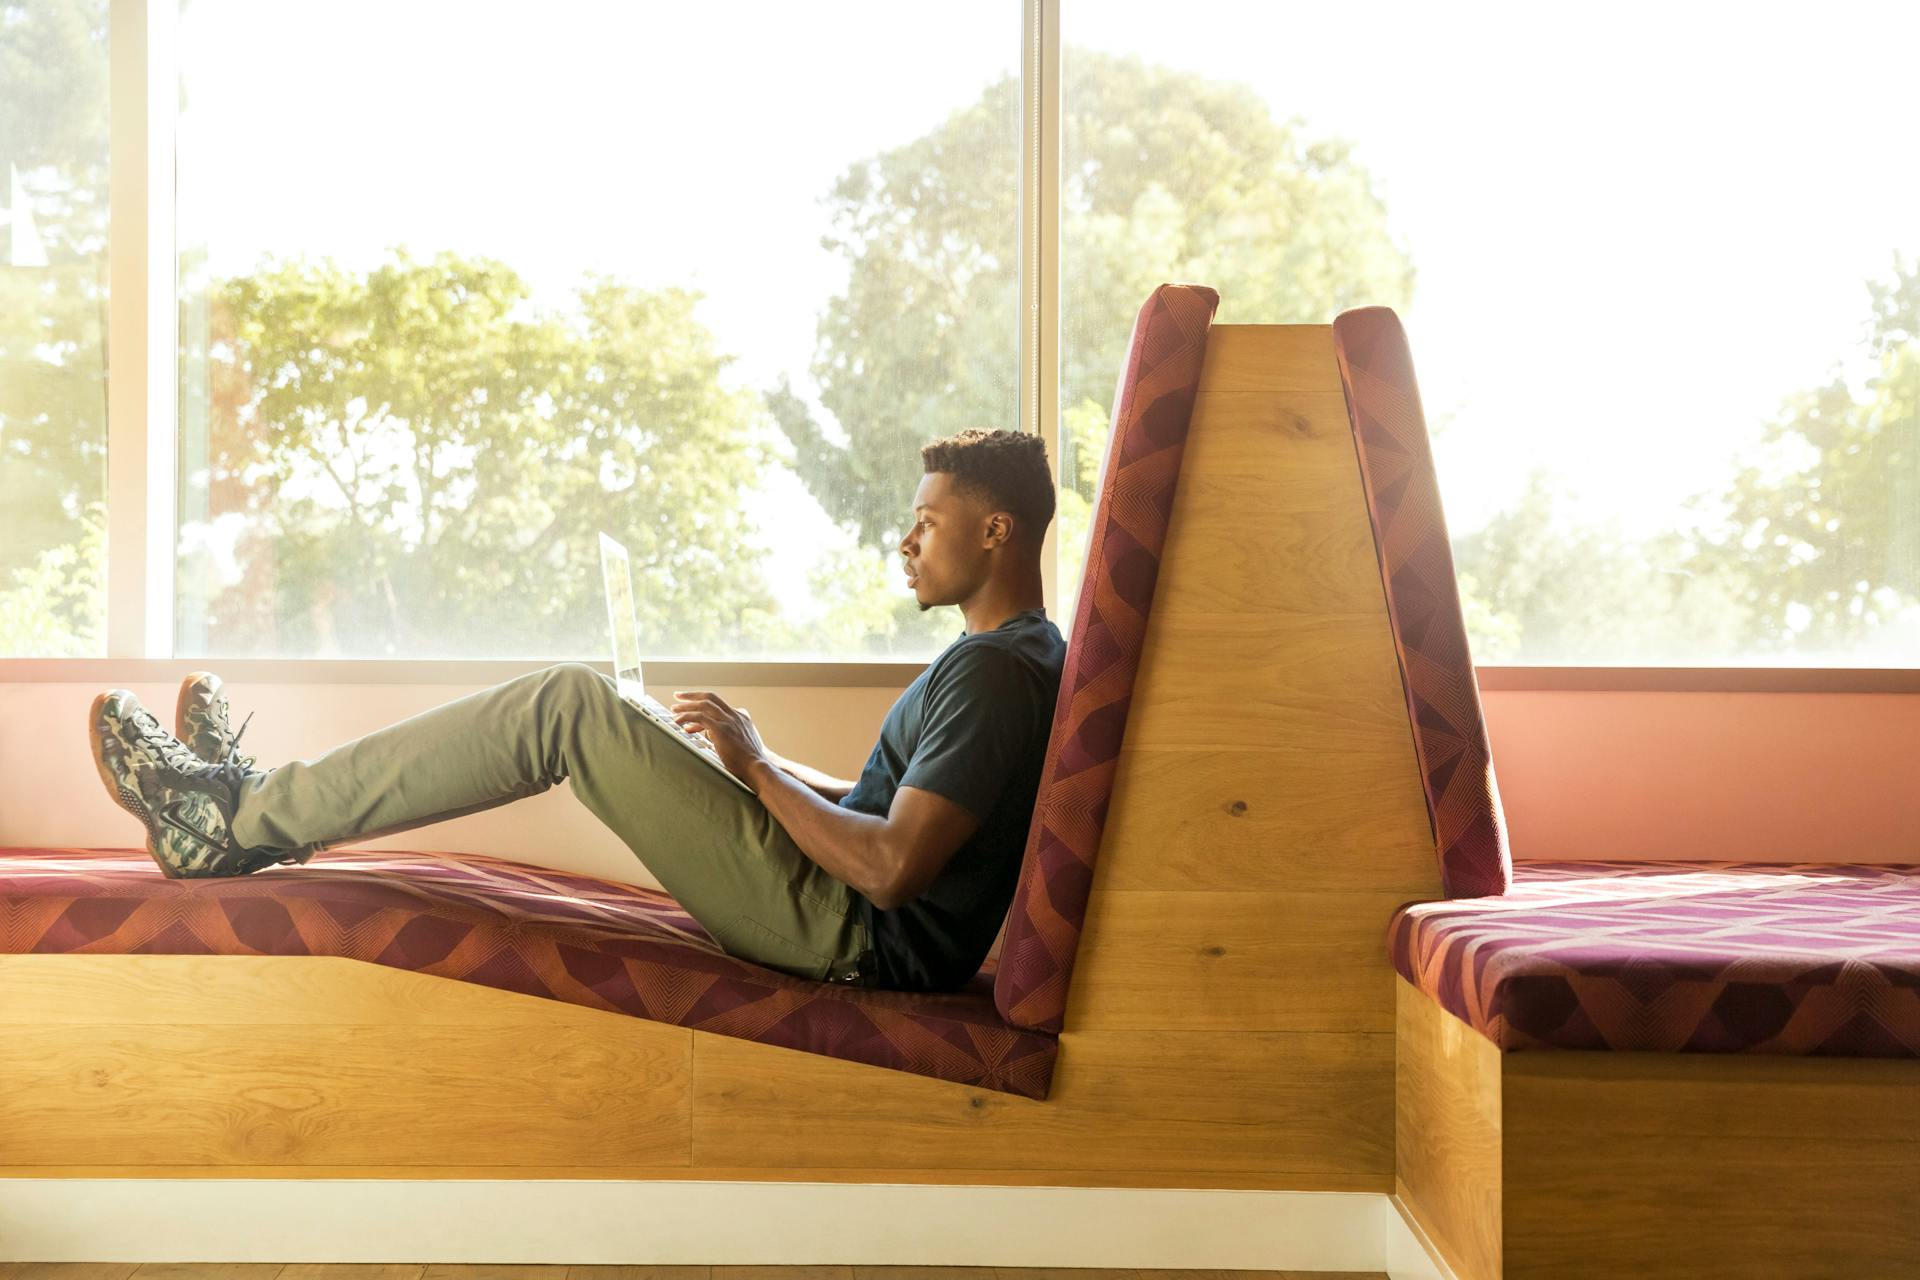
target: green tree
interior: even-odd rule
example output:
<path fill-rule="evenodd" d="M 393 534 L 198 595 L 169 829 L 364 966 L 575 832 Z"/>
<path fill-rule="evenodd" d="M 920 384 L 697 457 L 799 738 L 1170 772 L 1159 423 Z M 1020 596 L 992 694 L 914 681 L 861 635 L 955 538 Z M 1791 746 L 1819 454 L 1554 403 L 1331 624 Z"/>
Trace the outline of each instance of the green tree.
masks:
<path fill-rule="evenodd" d="M 1701 552 L 1703 563 L 1741 562 L 1747 569 L 1742 598 L 1751 613 L 1747 643 L 1755 649 L 1814 654 L 1844 652 L 1884 641 L 1895 626 L 1911 661 L 1920 659 L 1920 625 L 1912 621 L 1920 607 L 1920 265 L 1896 255 L 1889 277 L 1868 283 L 1872 311 L 1867 348 L 1877 372 L 1858 395 L 1837 370 L 1825 385 L 1792 395 L 1763 433 L 1761 456 L 1741 466 L 1725 494 L 1729 532 Z"/>
<path fill-rule="evenodd" d="M 1639 540 L 1606 523 L 1571 519 L 1571 496 L 1545 469 L 1535 469 L 1520 497 L 1480 529 L 1452 540 L 1455 566 L 1470 643 L 1476 661 L 1551 663 L 1716 663 L 1739 651 L 1745 611 L 1738 598 L 1745 577 L 1738 564 L 1708 563 L 1697 558 L 1698 543 L 1676 532 Z"/>
<path fill-rule="evenodd" d="M 1063 406 L 1067 428 L 1059 538 L 1064 554 L 1078 555 L 1107 428 L 1106 417 L 1134 315 L 1154 285 L 1193 280 L 1221 290 L 1221 320 L 1322 323 L 1340 309 L 1365 302 L 1404 306 L 1412 289 L 1413 268 L 1387 235 L 1385 210 L 1345 142 L 1308 140 L 1300 121 L 1278 122 L 1251 88 L 1093 51 L 1069 49 L 1063 124 Z M 830 427 L 785 382 L 768 393 L 769 407 L 796 449 L 798 474 L 827 512 L 885 554 L 903 532 L 924 441 L 969 426 L 1017 426 L 1019 83 L 1009 75 L 921 139 L 850 166 L 829 193 L 834 230 L 822 243 L 847 258 L 850 282 L 821 315 L 813 372 Z M 921 625 L 947 639 L 951 616 Z"/>
<path fill-rule="evenodd" d="M 41 552 L 35 564 L 12 572 L 12 586 L 0 590 L 0 655 L 29 655 L 39 657 L 92 657 L 104 651 L 105 503 L 93 502 L 84 510 L 77 539 Z"/>
<path fill-rule="evenodd" d="M 6 512 L 7 534 L 0 542 L 0 591 L 16 588 L 28 599 L 52 562 L 93 577 L 69 583 L 61 597 L 70 603 L 90 593 L 95 613 L 105 586 L 96 560 L 76 551 L 85 537 L 86 507 L 105 498 L 105 406 L 104 349 L 107 168 L 106 7 L 104 0 L 0 0 L 0 206 L 9 217 L 0 231 L 0 511 Z M 0 653 L 72 652 L 81 632 L 52 632 L 37 627 L 0 642 Z M 43 254 L 16 262 L 11 251 L 15 229 L 30 217 Z M 30 207 L 13 207 L 12 180 L 16 173 L 31 197 Z M 84 628 L 78 614 L 65 609 L 57 616 Z"/>
<path fill-rule="evenodd" d="M 770 609 L 741 496 L 764 461 L 750 439 L 759 399 L 720 387 L 724 357 L 692 313 L 699 295 L 674 288 L 651 293 L 602 278 L 588 282 L 567 314 L 537 312 L 520 277 L 501 263 L 442 254 L 425 262 L 401 252 L 363 276 L 328 263 L 285 262 L 218 285 L 210 309 L 206 517 L 245 514 L 238 582 L 213 585 L 211 557 L 187 565 L 182 582 L 203 584 L 206 622 L 222 653 L 537 656 L 598 651 L 605 628 L 596 532 L 604 527 L 632 553 L 643 634 L 654 652 L 706 653 L 725 648 Z"/>

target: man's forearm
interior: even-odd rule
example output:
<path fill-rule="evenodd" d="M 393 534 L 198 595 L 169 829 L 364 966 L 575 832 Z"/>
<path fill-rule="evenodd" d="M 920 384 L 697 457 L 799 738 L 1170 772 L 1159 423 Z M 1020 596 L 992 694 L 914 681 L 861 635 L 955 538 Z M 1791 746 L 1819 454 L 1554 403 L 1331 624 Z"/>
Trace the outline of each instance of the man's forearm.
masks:
<path fill-rule="evenodd" d="M 773 759 L 755 761 L 743 778 L 804 854 L 837 879 L 851 887 L 883 909 L 895 870 L 886 840 L 887 820 L 838 806 Z"/>
<path fill-rule="evenodd" d="M 828 775 L 816 769 L 787 759 L 769 751 L 768 755 L 776 767 L 797 779 L 821 797 L 836 803 L 844 798 L 853 789 L 854 783 Z"/>

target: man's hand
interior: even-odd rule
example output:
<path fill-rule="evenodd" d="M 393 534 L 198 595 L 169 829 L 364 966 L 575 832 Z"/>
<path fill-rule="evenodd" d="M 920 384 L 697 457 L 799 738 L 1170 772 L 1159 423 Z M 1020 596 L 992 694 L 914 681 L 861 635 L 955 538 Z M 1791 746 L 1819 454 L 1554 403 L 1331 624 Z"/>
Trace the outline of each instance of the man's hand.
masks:
<path fill-rule="evenodd" d="M 705 733 L 727 770 L 741 780 L 752 784 L 751 770 L 756 761 L 775 766 L 747 710 L 733 708 L 715 693 L 704 691 L 675 691 L 670 710 L 677 724 Z"/>

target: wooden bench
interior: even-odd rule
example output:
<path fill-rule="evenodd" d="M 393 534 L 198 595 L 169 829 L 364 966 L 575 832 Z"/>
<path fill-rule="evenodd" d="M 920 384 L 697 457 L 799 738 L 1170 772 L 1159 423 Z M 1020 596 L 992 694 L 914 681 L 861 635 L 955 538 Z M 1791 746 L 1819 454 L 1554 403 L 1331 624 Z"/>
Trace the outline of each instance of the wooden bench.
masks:
<path fill-rule="evenodd" d="M 1168 429 L 1167 388 L 1193 383 L 1183 463 L 1174 477 L 1110 466 L 1101 502 L 1137 524 L 1160 484 L 1176 484 L 1151 614 L 1134 626 L 1141 653 L 1096 861 L 1047 865 L 1031 851 L 998 969 L 948 997 L 836 991 L 688 948 L 658 981 L 655 1018 L 338 954 L 160 954 L 133 935 L 107 951 L 65 947 L 4 885 L 35 853 L 0 854 L 0 985 L 0 1095 L 17 1100 L 0 1129 L 0 1176 L 658 1178 L 1253 1188 L 1390 1193 L 1394 1184 L 1394 974 L 1381 953 L 1381 928 L 1397 904 L 1442 894 L 1329 326 L 1211 325 L 1211 290 L 1167 285 L 1143 309 L 1116 411 L 1115 454 Z M 724 977 L 757 995 L 687 1024 L 671 1010 L 705 979 Z M 1176 351 L 1205 332 L 1198 368 L 1178 376 L 1149 333 L 1158 308 Z M 248 892 L 312 877 L 343 852 L 247 878 Z M 900 1005 L 973 1000 L 939 1035 Z M 1082 591 L 1116 636 L 1129 633 L 1111 591 Z M 1063 789 L 1061 824 L 1098 815 Z M 195 896 L 242 891 L 218 882 L 168 882 Z M 827 1001 L 840 1022 L 808 1023 L 804 1009 Z M 889 1033 L 901 1060 L 877 1063 Z"/>

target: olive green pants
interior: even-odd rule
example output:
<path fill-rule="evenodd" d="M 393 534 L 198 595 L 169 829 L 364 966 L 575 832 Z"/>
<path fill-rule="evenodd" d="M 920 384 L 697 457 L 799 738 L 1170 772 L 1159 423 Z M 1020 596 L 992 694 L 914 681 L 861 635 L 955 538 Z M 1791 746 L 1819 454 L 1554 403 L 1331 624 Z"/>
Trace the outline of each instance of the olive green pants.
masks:
<path fill-rule="evenodd" d="M 673 733 L 621 700 L 612 679 L 584 663 L 562 663 L 461 698 L 346 743 L 311 761 L 295 760 L 252 780 L 233 817 L 234 838 L 245 847 L 294 848 L 373 838 L 492 808 L 543 791 L 566 778 L 583 804 L 621 838 L 673 898 L 730 954 L 797 976 L 865 985 L 873 980 L 872 941 L 854 909 L 855 893 L 806 856 L 754 795 L 729 782 L 669 736 Z"/>

